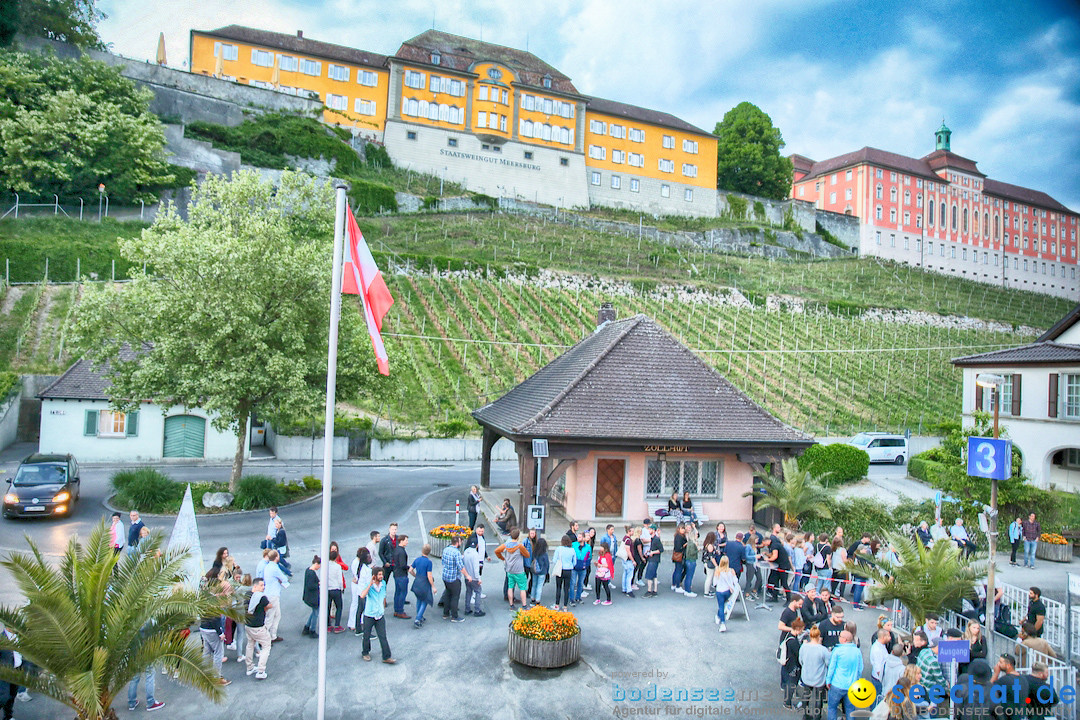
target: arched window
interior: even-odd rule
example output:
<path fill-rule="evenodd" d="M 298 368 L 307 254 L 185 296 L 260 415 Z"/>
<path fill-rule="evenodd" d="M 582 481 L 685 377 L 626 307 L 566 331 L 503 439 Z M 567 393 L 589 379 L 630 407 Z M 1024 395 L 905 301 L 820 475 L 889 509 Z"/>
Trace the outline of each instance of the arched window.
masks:
<path fill-rule="evenodd" d="M 928 213 L 927 217 L 929 226 L 933 226 L 935 221 L 934 212 L 935 211 L 933 198 L 928 201 Z"/>
<path fill-rule="evenodd" d="M 548 141 L 552 140 L 552 126 L 545 123 L 542 127 L 542 139 Z"/>
<path fill-rule="evenodd" d="M 558 141 L 564 144 L 569 144 L 571 141 L 570 129 L 566 127 L 559 127 L 559 136 Z"/>
<path fill-rule="evenodd" d="M 963 208 L 962 225 L 962 232 L 966 234 L 969 232 L 969 213 L 968 208 Z"/>
<path fill-rule="evenodd" d="M 526 137 L 533 137 L 533 129 L 534 125 L 532 121 L 526 119 L 523 124 L 522 135 Z"/>
<path fill-rule="evenodd" d="M 408 100 L 408 110 L 407 114 L 414 116 L 418 116 L 420 113 L 420 104 L 418 100 L 414 98 Z"/>
<path fill-rule="evenodd" d="M 983 226 L 983 235 L 987 237 L 989 236 L 989 216 L 988 212 L 984 211 Z"/>
<path fill-rule="evenodd" d="M 947 208 L 946 204 L 943 200 L 940 205 L 940 225 L 943 229 L 946 227 L 947 221 L 946 217 L 947 213 Z"/>
<path fill-rule="evenodd" d="M 450 122 L 450 109 L 448 105 L 444 104 L 440 104 L 438 110 L 439 120 L 443 122 Z"/>
<path fill-rule="evenodd" d="M 896 202 L 897 198 L 897 190 L 894 186 L 890 190 L 890 199 L 892 202 Z"/>
<path fill-rule="evenodd" d="M 1000 217 L 997 215 L 995 215 L 994 220 L 994 240 L 997 240 L 999 238 L 1000 228 Z"/>
<path fill-rule="evenodd" d="M 428 117 L 429 113 L 429 107 L 430 103 L 426 100 L 420 100 L 418 104 L 418 110 L 417 115 L 424 118 Z"/>
<path fill-rule="evenodd" d="M 952 207 L 952 219 L 951 226 L 954 233 L 958 228 L 958 223 L 959 215 L 957 206 L 954 204 Z"/>
<path fill-rule="evenodd" d="M 883 197 L 883 186 L 879 183 L 876 187 L 876 199 L 882 199 Z"/>

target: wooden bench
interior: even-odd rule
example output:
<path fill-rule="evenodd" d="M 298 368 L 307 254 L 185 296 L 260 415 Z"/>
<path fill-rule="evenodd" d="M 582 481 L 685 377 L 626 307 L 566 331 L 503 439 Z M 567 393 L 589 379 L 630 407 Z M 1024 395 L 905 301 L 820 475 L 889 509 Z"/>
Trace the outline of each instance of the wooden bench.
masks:
<path fill-rule="evenodd" d="M 656 511 L 661 509 L 666 510 L 668 506 L 668 501 L 666 500 L 648 500 L 647 503 L 649 517 L 653 519 L 653 522 L 660 523 L 667 522 L 673 524 L 675 523 L 675 515 L 657 516 Z M 709 521 L 708 515 L 702 511 L 700 507 L 695 504 L 693 510 L 697 517 L 699 524 L 703 524 Z"/>

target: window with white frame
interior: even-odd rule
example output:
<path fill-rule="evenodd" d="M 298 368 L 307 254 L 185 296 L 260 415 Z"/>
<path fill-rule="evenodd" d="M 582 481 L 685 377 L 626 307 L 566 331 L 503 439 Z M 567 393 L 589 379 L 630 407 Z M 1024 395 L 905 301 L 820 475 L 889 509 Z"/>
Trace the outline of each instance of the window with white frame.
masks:
<path fill-rule="evenodd" d="M 834 192 L 830 192 L 829 201 L 830 204 L 835 204 L 837 199 L 836 192 L 832 191 Z"/>
<path fill-rule="evenodd" d="M 850 201 L 852 198 L 852 192 L 853 192 L 851 188 L 847 188 L 846 190 L 845 188 L 845 200 Z"/>
<path fill-rule="evenodd" d="M 632 142 L 643 143 L 645 140 L 645 131 L 639 128 L 629 128 L 629 138 Z"/>
<path fill-rule="evenodd" d="M 137 435 L 138 412 L 129 413 L 118 412 L 108 409 L 95 411 L 91 410 L 87 411 L 86 427 L 88 431 L 86 434 L 95 434 L 99 437 L 124 437 Z M 92 430 L 96 432 L 88 432 Z"/>
<path fill-rule="evenodd" d="M 667 460 L 652 459 L 647 462 L 645 494 L 647 498 L 663 499 L 669 497 L 673 493 L 677 493 L 680 497 L 687 492 L 692 496 L 723 499 L 723 465 L 721 461 Z"/>
<path fill-rule="evenodd" d="M 251 60 L 252 64 L 261 67 L 271 67 L 273 64 L 274 53 L 265 50 L 257 49 L 251 49 Z"/>
<path fill-rule="evenodd" d="M 697 165 L 684 163 L 682 166 L 682 174 L 686 177 L 692 178 L 697 177 Z"/>
<path fill-rule="evenodd" d="M 489 87 L 486 85 L 480 85 L 477 92 L 477 99 L 481 101 L 487 101 L 488 99 Z"/>
<path fill-rule="evenodd" d="M 845 171 L 845 179 L 849 181 L 852 179 L 852 171 L 853 170 L 849 169 Z"/>
<path fill-rule="evenodd" d="M 601 173 L 597 171 L 593 171 L 591 174 L 591 184 L 598 187 L 601 183 Z"/>
<path fill-rule="evenodd" d="M 317 76 L 321 75 L 321 62 L 304 58 L 300 60 L 300 72 L 307 75 L 313 76 Z"/>
<path fill-rule="evenodd" d="M 589 152 L 589 157 L 594 159 L 601 160 L 606 159 L 606 150 L 604 147 L 596 145 L 590 145 Z"/>
<path fill-rule="evenodd" d="M 658 161 L 658 168 L 661 172 L 668 173 L 674 173 L 674 164 L 673 160 L 660 158 Z"/>
<path fill-rule="evenodd" d="M 327 95 L 326 104 L 330 109 L 341 111 L 346 110 L 347 106 L 347 97 L 345 96 L 331 93 Z"/>
<path fill-rule="evenodd" d="M 298 61 L 296 57 L 278 54 L 278 66 L 281 71 L 290 72 L 296 71 L 298 67 Z"/>
<path fill-rule="evenodd" d="M 670 197 L 670 186 L 666 184 L 662 184 L 660 187 L 660 193 L 662 197 L 666 198 Z"/>
<path fill-rule="evenodd" d="M 488 113 L 485 111 L 478 111 L 477 118 L 477 128 L 484 128 L 488 127 Z"/>
<path fill-rule="evenodd" d="M 350 77 L 350 70 L 348 67 L 334 64 L 329 64 L 328 69 L 328 77 L 333 80 L 340 81 L 349 81 Z"/>
<path fill-rule="evenodd" d="M 609 129 L 610 131 L 609 133 L 611 137 L 620 139 L 624 139 L 626 136 L 626 129 L 624 126 L 616 124 L 611 124 Z"/>
<path fill-rule="evenodd" d="M 595 134 L 604 135 L 606 132 L 606 128 L 607 126 L 605 122 L 595 119 L 590 119 L 590 131 Z"/>
<path fill-rule="evenodd" d="M 357 83 L 369 87 L 376 87 L 378 84 L 378 74 L 372 71 L 362 70 L 357 70 Z"/>
<path fill-rule="evenodd" d="M 644 167 L 644 158 L 643 154 L 635 153 L 630 152 L 628 158 L 628 165 L 635 167 Z"/>
<path fill-rule="evenodd" d="M 611 189 L 621 189 L 621 177 L 617 175 L 611 175 Z"/>
<path fill-rule="evenodd" d="M 424 74 L 422 73 L 410 70 L 406 70 L 404 76 L 404 84 L 408 87 L 419 89 L 424 89 Z"/>
<path fill-rule="evenodd" d="M 1080 418 L 1080 374 L 1066 374 L 1063 378 L 1062 386 L 1063 390 L 1063 405 L 1064 417 L 1074 419 Z"/>
<path fill-rule="evenodd" d="M 522 137 L 531 138 L 533 137 L 533 121 L 525 119 L 519 119 L 519 133 Z"/>
<path fill-rule="evenodd" d="M 554 114 L 554 100 L 550 98 L 543 98 L 542 107 L 542 112 L 548 115 Z M 536 109 L 540 110 L 541 108 L 539 107 Z"/>
<path fill-rule="evenodd" d="M 501 132 L 507 132 L 508 120 L 506 115 L 499 115 L 499 128 Z"/>
<path fill-rule="evenodd" d="M 630 192 L 640 192 L 640 181 L 636 178 L 631 178 L 630 183 Z"/>
<path fill-rule="evenodd" d="M 693 188 L 684 188 L 684 201 L 689 202 L 693 202 Z"/>
<path fill-rule="evenodd" d="M 234 61 L 238 59 L 238 46 L 226 43 L 215 42 L 214 47 L 214 57 L 221 57 L 225 60 Z"/>
<path fill-rule="evenodd" d="M 674 149 L 674 137 L 669 135 L 663 135 L 662 144 L 664 149 Z"/>
<path fill-rule="evenodd" d="M 267 89 L 273 89 L 273 85 L 269 82 L 257 80 L 252 79 L 248 81 L 251 86 Z"/>
<path fill-rule="evenodd" d="M 698 142 L 687 139 L 683 139 L 682 143 L 682 147 L 683 151 L 692 154 L 698 154 Z"/>
<path fill-rule="evenodd" d="M 617 164 L 621 164 L 625 162 L 625 151 L 618 149 L 612 149 L 612 162 Z"/>

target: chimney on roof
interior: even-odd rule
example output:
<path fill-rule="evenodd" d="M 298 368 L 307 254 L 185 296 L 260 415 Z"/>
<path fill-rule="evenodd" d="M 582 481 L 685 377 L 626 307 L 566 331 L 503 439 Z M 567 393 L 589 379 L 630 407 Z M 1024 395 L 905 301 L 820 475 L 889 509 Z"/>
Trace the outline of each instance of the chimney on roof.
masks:
<path fill-rule="evenodd" d="M 598 329 L 608 322 L 612 322 L 616 320 L 617 316 L 616 311 L 611 302 L 605 302 L 600 307 L 598 314 Z"/>
<path fill-rule="evenodd" d="M 298 29 L 296 34 L 298 39 L 303 39 L 303 31 Z"/>

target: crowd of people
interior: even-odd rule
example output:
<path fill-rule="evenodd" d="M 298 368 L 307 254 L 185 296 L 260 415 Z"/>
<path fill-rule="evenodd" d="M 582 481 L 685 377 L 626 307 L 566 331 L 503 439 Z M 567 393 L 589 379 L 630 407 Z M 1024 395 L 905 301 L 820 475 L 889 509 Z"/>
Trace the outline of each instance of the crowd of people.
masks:
<path fill-rule="evenodd" d="M 1029 591 L 1029 614 L 1019 625 L 1016 648 L 989 663 L 977 608 L 965 631 L 943 630 L 934 614 L 910 635 L 899 632 L 885 614 L 865 639 L 870 644 L 869 664 L 864 663 L 856 624 L 846 620 L 840 600 L 849 598 L 854 609 L 863 609 L 868 566 L 884 559 L 897 562 L 895 548 L 864 533 L 849 543 L 840 526 L 832 534 L 786 533 L 778 523 L 764 532 L 752 523 L 732 536 L 722 521 L 703 534 L 689 498 L 671 497 L 669 511 L 675 521 L 670 544 L 654 518 L 624 528 L 620 536 L 610 523 L 601 532 L 574 522 L 550 545 L 541 532 L 517 529 L 510 501 L 503 501 L 493 539 L 478 520 L 479 490 L 470 491 L 468 510 L 472 533 L 465 539 L 457 538 L 443 551 L 440 570 L 435 569 L 428 544 L 410 559 L 410 539 L 392 522 L 384 534 L 374 529 L 349 561 L 334 541 L 327 556 L 327 633 L 351 631 L 362 638 L 362 659 L 371 661 L 372 634 L 378 639 L 383 663 L 395 664 L 387 633 L 386 613 L 421 630 L 435 601 L 437 571 L 443 588 L 437 604 L 445 621 L 456 623 L 488 614 L 483 576 L 486 563 L 502 561 L 506 574 L 499 602 L 511 611 L 548 602 L 558 611 L 588 605 L 612 606 L 614 584 L 626 600 L 657 597 L 663 584 L 682 596 L 716 599 L 715 623 L 722 634 L 739 597 L 784 604 L 778 623 L 780 635 L 776 652 L 784 706 L 809 718 L 834 718 L 853 709 L 846 693 L 853 683 L 867 676 L 879 694 L 875 718 L 894 720 L 947 715 L 910 691 L 915 686 L 946 685 L 937 654 L 938 642 L 953 635 L 970 641 L 971 660 L 959 668 L 960 679 L 981 686 L 1014 685 L 1028 716 L 1048 717 L 1057 695 L 1046 701 L 1047 668 L 1036 658 L 1057 656 L 1042 636 L 1047 610 L 1037 586 Z M 242 571 L 226 546 L 218 549 L 204 581 L 208 590 L 221 598 L 222 614 L 199 619 L 198 630 L 204 653 L 219 675 L 228 650 L 258 680 L 265 679 L 273 645 L 281 641 L 281 597 L 293 578 L 284 521 L 271 507 L 258 565 L 249 573 Z M 304 572 L 302 600 L 310 609 L 300 636 L 318 638 L 321 558 L 316 554 Z M 111 536 L 115 552 L 135 553 L 149 532 L 134 510 L 126 531 L 118 513 L 112 517 Z M 947 540 L 970 552 L 960 518 L 947 530 L 924 523 L 914 533 L 925 544 Z M 165 707 L 154 698 L 154 671 L 144 674 L 147 710 Z M 1041 531 L 1033 515 L 1015 523 L 1019 538 Z M 1001 711 L 986 702 L 969 706 L 968 718 Z M 129 710 L 137 707 L 138 676 L 129 685 Z M 228 607 L 241 607 L 244 619 L 240 625 L 227 616 Z M 661 560 L 671 561 L 670 584 L 660 574 Z M 1023 676 L 1017 667 L 1031 667 Z M 544 595 L 551 584 L 553 598 Z"/>

